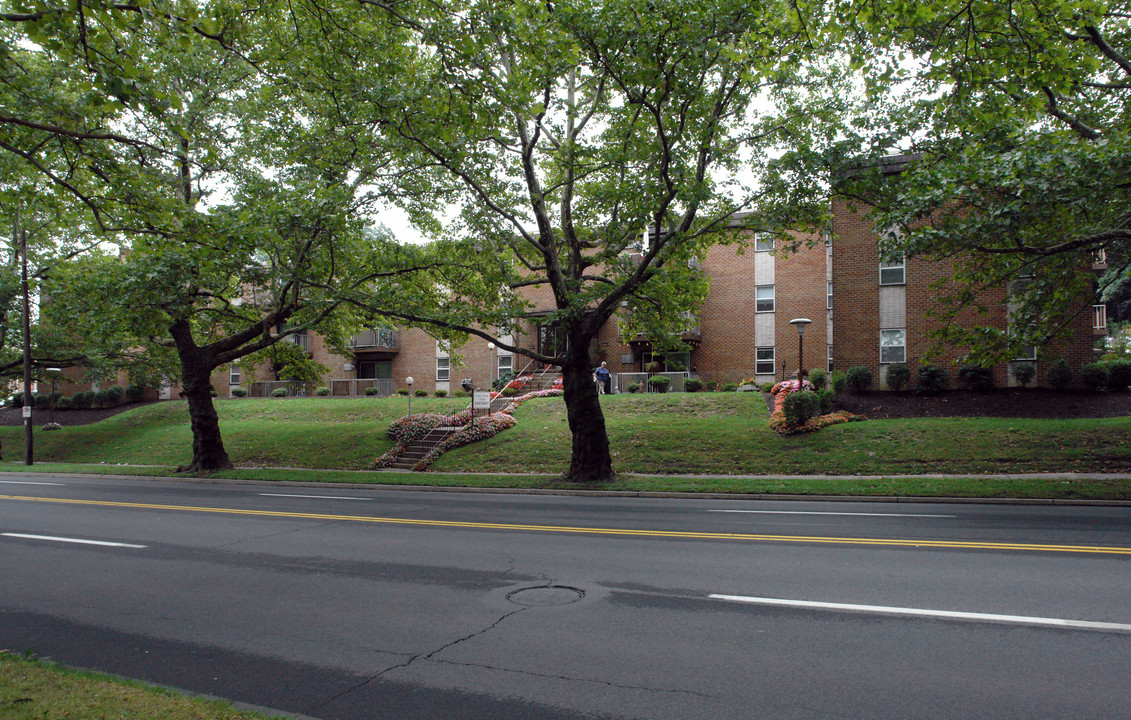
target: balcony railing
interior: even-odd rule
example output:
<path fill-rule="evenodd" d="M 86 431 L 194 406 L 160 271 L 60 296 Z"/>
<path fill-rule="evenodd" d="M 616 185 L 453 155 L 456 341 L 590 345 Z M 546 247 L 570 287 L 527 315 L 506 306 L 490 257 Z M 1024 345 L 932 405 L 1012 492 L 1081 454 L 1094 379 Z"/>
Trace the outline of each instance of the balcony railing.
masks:
<path fill-rule="evenodd" d="M 311 352 L 311 336 L 305 334 L 295 334 L 287 335 L 282 342 L 290 342 L 299 346 L 304 352 Z"/>
<path fill-rule="evenodd" d="M 628 387 L 633 384 L 640 384 L 640 392 L 653 392 L 647 381 L 653 374 L 646 373 L 615 373 L 615 392 L 621 393 L 628 392 Z M 690 378 L 698 377 L 695 373 L 685 372 L 660 372 L 653 375 L 667 377 L 671 382 L 666 392 L 683 392 L 685 388 L 685 381 Z"/>
<path fill-rule="evenodd" d="M 1099 304 L 1097 305 L 1093 305 L 1093 330 L 1106 330 L 1106 304 Z"/>
<path fill-rule="evenodd" d="M 371 350 L 376 349 L 395 350 L 399 349 L 399 334 L 396 330 L 382 329 L 376 329 L 363 332 L 351 338 L 349 345 L 353 350 Z"/>
<path fill-rule="evenodd" d="M 353 397 L 366 396 L 368 388 L 376 388 L 376 397 L 387 397 L 396 393 L 396 380 L 384 378 L 369 378 L 367 379 L 330 379 L 330 388 L 332 397 Z"/>

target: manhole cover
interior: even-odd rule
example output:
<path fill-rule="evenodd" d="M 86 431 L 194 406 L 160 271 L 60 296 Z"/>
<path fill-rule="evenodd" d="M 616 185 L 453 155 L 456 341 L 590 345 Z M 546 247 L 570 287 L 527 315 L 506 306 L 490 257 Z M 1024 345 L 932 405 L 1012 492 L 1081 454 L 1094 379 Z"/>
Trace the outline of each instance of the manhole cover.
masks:
<path fill-rule="evenodd" d="M 514 590 L 505 597 L 513 603 L 530 607 L 543 607 L 564 605 L 579 601 L 585 596 L 584 591 L 572 587 L 551 585 Z"/>

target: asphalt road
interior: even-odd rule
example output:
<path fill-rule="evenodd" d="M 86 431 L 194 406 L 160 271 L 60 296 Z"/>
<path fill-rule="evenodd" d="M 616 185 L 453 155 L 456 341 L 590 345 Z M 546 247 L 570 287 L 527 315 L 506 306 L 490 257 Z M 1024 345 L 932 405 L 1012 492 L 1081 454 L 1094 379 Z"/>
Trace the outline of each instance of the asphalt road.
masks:
<path fill-rule="evenodd" d="M 972 504 L 656 499 L 395 491 L 338 486 L 220 485 L 132 479 L 0 475 L 0 647 L 316 718 L 680 718 L 1131 718 L 1131 508 Z"/>

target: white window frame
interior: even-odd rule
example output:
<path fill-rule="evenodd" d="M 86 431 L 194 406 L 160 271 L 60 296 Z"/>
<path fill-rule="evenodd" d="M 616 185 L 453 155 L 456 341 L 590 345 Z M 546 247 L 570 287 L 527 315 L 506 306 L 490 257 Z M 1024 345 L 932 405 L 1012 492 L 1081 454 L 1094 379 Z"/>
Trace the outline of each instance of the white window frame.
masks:
<path fill-rule="evenodd" d="M 773 252 L 775 246 L 774 243 L 774 237 L 767 233 L 756 233 L 754 241 L 754 246 L 755 252 Z"/>
<path fill-rule="evenodd" d="M 906 328 L 890 328 L 880 330 L 880 364 L 906 363 L 906 351 Z M 885 337 L 892 338 L 898 337 L 902 342 L 898 344 L 885 344 Z M 893 351 L 897 349 L 899 352 L 898 359 L 891 353 L 885 351 Z M 900 335 L 893 335 L 896 333 Z"/>
<path fill-rule="evenodd" d="M 1037 349 L 1035 345 L 1028 346 L 1022 346 L 1017 356 L 1012 360 L 1029 362 L 1037 360 Z"/>
<path fill-rule="evenodd" d="M 834 348 L 832 344 L 827 344 L 827 372 L 831 373 L 834 369 Z"/>
<path fill-rule="evenodd" d="M 446 382 L 450 381 L 450 357 L 436 357 L 436 382 Z"/>
<path fill-rule="evenodd" d="M 897 260 L 881 260 L 879 264 L 879 284 L 883 286 L 902 285 L 906 284 L 906 260 L 904 256 L 900 256 Z M 898 280 L 894 279 L 897 270 Z"/>
<path fill-rule="evenodd" d="M 833 285 L 832 281 L 827 281 L 826 285 L 827 285 L 827 301 L 826 310 L 833 310 Z"/>
<path fill-rule="evenodd" d="M 242 376 L 240 368 L 235 365 L 231 365 L 229 371 L 229 385 L 237 386 L 241 384 L 242 380 Z"/>
<path fill-rule="evenodd" d="M 755 356 L 755 375 L 772 375 L 776 373 L 776 350 L 774 346 L 766 346 L 764 347 L 756 347 Z M 765 363 L 769 363 L 769 370 L 765 370 Z"/>
<path fill-rule="evenodd" d="M 497 358 L 497 372 L 496 377 L 501 377 L 510 372 L 513 372 L 514 366 L 514 356 L 510 354 L 504 355 L 500 354 Z"/>
<path fill-rule="evenodd" d="M 771 284 L 769 285 L 758 285 L 755 289 L 755 310 L 757 313 L 770 312 L 775 312 L 776 296 L 775 286 Z M 770 297 L 768 298 L 769 308 L 762 307 L 763 303 L 767 302 L 766 298 L 761 297 L 761 292 L 768 289 Z"/>

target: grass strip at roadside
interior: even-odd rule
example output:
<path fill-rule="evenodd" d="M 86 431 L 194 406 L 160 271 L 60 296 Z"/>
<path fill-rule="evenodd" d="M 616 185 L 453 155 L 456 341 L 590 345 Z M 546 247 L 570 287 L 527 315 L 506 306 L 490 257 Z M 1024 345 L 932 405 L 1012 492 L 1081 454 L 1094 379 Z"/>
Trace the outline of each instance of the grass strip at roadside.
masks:
<path fill-rule="evenodd" d="M 65 718 L 159 718 L 166 720 L 281 720 L 281 716 L 270 716 L 237 709 L 223 701 L 190 697 L 165 688 L 155 687 L 98 673 L 69 669 L 47 661 L 0 651 L 0 720 L 61 720 Z"/>
<path fill-rule="evenodd" d="M 612 482 L 589 485 L 563 482 L 555 475 L 536 474 L 365 472 L 279 468 L 235 469 L 212 473 L 206 476 L 178 475 L 173 468 L 43 463 L 31 467 L 6 461 L 0 465 L 0 472 L 67 473 L 181 478 L 206 482 L 212 480 L 377 485 L 431 488 L 462 488 L 506 490 L 581 491 L 629 493 L 722 494 L 741 496 L 805 496 L 1108 501 L 1131 501 L 1131 481 L 1095 476 L 1072 478 L 1043 477 L 1015 478 L 990 475 L 982 476 L 777 477 L 659 476 L 624 474 Z"/>

